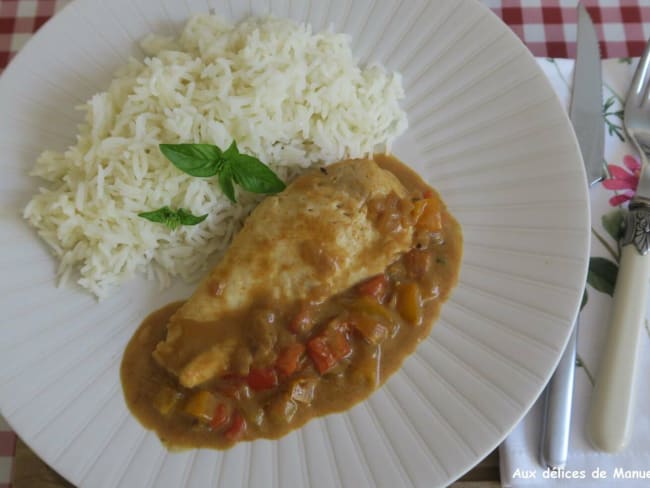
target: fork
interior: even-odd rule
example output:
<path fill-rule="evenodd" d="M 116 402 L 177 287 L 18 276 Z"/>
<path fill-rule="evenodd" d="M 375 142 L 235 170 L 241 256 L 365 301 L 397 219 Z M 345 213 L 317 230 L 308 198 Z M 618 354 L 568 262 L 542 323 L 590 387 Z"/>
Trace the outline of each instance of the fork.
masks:
<path fill-rule="evenodd" d="M 648 158 L 650 154 L 650 40 L 638 66 L 628 93 L 624 110 L 624 128 L 640 155 L 642 167 L 636 194 L 630 203 L 622 245 L 617 282 L 612 303 L 612 311 L 605 349 L 595 383 L 588 423 L 588 430 L 592 443 L 598 449 L 609 452 L 619 451 L 626 445 L 630 435 L 634 394 L 634 382 L 638 344 L 648 298 L 648 283 L 650 276 L 650 174 L 648 167 Z"/>

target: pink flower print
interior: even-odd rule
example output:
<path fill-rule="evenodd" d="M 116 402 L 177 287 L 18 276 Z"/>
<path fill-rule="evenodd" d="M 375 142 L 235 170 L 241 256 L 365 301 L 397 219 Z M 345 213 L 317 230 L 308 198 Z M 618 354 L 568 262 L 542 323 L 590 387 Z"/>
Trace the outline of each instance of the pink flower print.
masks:
<path fill-rule="evenodd" d="M 606 188 L 612 190 L 619 190 L 620 193 L 610 198 L 609 203 L 613 206 L 617 206 L 625 202 L 630 200 L 634 197 L 639 181 L 641 165 L 637 159 L 630 155 L 626 155 L 623 159 L 624 168 L 620 166 L 610 164 L 608 166 L 611 178 L 605 179 L 602 184 Z"/>

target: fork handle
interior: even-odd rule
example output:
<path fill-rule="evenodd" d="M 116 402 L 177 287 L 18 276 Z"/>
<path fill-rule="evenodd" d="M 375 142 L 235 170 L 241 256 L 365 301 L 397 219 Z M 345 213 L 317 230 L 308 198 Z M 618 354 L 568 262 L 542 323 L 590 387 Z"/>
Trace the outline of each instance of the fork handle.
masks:
<path fill-rule="evenodd" d="M 642 255 L 634 245 L 623 245 L 615 291 L 613 296 L 611 320 L 604 352 L 594 387 L 590 415 L 588 421 L 588 431 L 593 445 L 600 450 L 608 452 L 616 452 L 625 447 L 629 438 L 632 417 L 635 369 L 640 332 L 645 318 L 646 302 L 648 298 L 648 282 L 650 275 L 650 255 Z"/>

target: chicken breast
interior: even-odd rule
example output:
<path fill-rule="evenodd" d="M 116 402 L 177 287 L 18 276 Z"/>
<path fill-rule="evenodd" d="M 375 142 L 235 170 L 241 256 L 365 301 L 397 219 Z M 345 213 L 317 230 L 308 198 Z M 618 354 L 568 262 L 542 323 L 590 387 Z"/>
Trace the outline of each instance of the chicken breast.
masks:
<path fill-rule="evenodd" d="M 157 345 L 154 356 L 158 363 L 178 377 L 184 387 L 193 387 L 232 370 L 236 361 L 242 361 L 242 354 L 235 354 L 244 342 L 245 327 L 252 319 L 246 312 L 265 304 L 278 311 L 294 310 L 297 304 L 307 301 L 320 301 L 345 290 L 362 280 L 382 272 L 402 253 L 413 246 L 413 228 L 397 217 L 399 212 L 408 213 L 411 203 L 408 191 L 391 172 L 381 169 L 373 160 L 348 160 L 309 172 L 298 178 L 281 193 L 267 198 L 254 210 L 222 259 L 202 282 L 191 297 L 172 318 L 168 325 L 166 339 Z M 272 315 L 264 317 L 267 323 L 273 323 Z"/>

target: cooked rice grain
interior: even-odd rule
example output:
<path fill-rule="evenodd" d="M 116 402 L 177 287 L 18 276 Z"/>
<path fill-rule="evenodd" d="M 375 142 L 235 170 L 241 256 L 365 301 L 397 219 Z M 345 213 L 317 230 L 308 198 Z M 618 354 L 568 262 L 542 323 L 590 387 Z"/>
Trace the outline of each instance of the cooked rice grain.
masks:
<path fill-rule="evenodd" d="M 388 73 L 378 64 L 360 69 L 350 50 L 348 36 L 326 32 L 312 34 L 310 27 L 275 18 L 251 18 L 235 26 L 214 15 L 199 15 L 190 19 L 178 39 L 149 35 L 141 44 L 148 57 L 142 62 L 132 60 L 118 71 L 105 92 L 94 95 L 82 108 L 86 117 L 75 143 L 63 153 L 44 151 L 31 172 L 49 182 L 29 203 L 23 213 L 60 260 L 59 275 L 62 282 L 74 275 L 80 284 L 100 298 L 139 272 L 167 287 L 172 277 L 194 280 L 203 271 L 209 256 L 224 251 L 245 218 L 261 197 L 239 191 L 237 204 L 233 206 L 220 190 L 216 179 L 193 178 L 176 169 L 158 150 L 159 143 L 212 143 L 224 149 L 235 139 L 241 151 L 262 159 L 286 182 L 308 167 L 351 157 L 360 157 L 385 148 L 406 129 L 407 121 L 398 101 L 404 97 L 399 75 Z M 171 229 L 139 218 L 136 214 L 166 206 L 186 208 L 196 215 L 210 214 L 202 224 Z"/>

